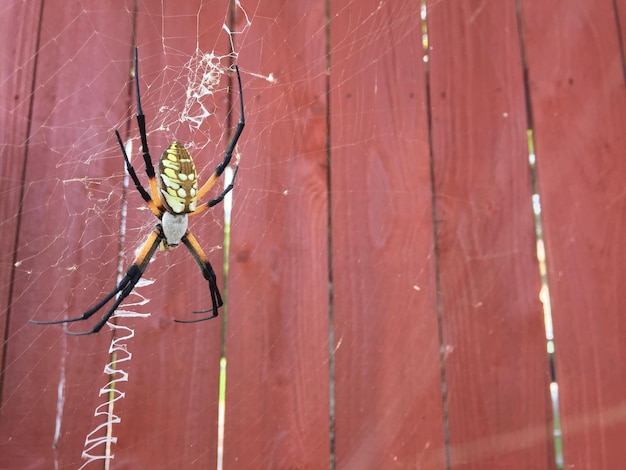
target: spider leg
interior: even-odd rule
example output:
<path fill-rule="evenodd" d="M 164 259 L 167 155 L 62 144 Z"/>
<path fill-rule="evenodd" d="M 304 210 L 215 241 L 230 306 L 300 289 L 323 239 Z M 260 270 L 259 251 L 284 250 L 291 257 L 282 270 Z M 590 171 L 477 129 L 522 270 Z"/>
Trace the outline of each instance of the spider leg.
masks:
<path fill-rule="evenodd" d="M 149 151 L 147 140 L 145 116 L 142 109 L 141 104 L 139 80 L 138 49 L 135 45 L 134 52 L 135 84 L 137 107 L 137 115 L 136 117 L 139 129 L 142 148 L 142 155 L 144 160 L 146 173 L 149 179 L 151 193 L 159 209 L 162 209 L 158 193 L 154 167 L 152 161 Z"/>
<path fill-rule="evenodd" d="M 133 167 L 130 162 L 121 138 L 119 133 L 116 129 L 115 133 L 124 157 L 126 165 L 127 170 L 130 176 L 134 183 L 136 188 L 150 209 L 157 217 L 161 217 L 162 212 L 152 199 L 150 195 L 143 186 L 140 181 Z"/>
<path fill-rule="evenodd" d="M 75 322 L 89 319 L 91 317 L 119 293 L 119 295 L 115 301 L 105 314 L 92 329 L 84 332 L 73 332 L 65 330 L 69 335 L 86 335 L 99 332 L 104 325 L 123 301 L 132 291 L 144 272 L 157 247 L 164 237 L 163 231 L 160 225 L 157 225 L 139 251 L 133 263 L 127 271 L 124 277 L 119 283 L 116 288 L 90 309 L 85 312 L 79 317 L 50 321 L 36 321 L 30 320 L 31 323 L 44 325 Z"/>
<path fill-rule="evenodd" d="M 197 314 L 201 313 L 212 312 L 211 316 L 197 319 L 187 320 L 180 320 L 176 319 L 173 321 L 180 323 L 193 323 L 207 320 L 218 316 L 218 308 L 223 305 L 223 301 L 217 285 L 217 281 L 215 273 L 210 263 L 198 242 L 191 232 L 187 230 L 187 233 L 182 237 L 182 241 L 185 245 L 200 268 L 205 279 L 208 281 L 212 304 L 212 308 L 207 310 L 192 312 Z"/>
<path fill-rule="evenodd" d="M 216 198 L 212 199 L 198 207 L 195 211 L 189 214 L 190 216 L 199 214 L 221 202 L 225 197 L 234 187 L 235 180 L 239 167 L 237 166 L 234 171 L 231 182 Z"/>
<path fill-rule="evenodd" d="M 203 186 L 199 189 L 197 197 L 199 201 L 214 185 L 225 169 L 230 163 L 234 149 L 245 127 L 245 119 L 242 86 L 239 70 L 238 66 L 235 66 L 239 90 L 240 106 L 240 118 L 230 143 L 227 148 L 225 153 L 224 160 L 216 167 L 215 171 Z M 204 208 L 204 205 L 199 208 L 201 212 L 212 206 Z"/>
<path fill-rule="evenodd" d="M 115 301 L 105 314 L 91 330 L 80 332 L 73 332 L 65 328 L 65 332 L 70 335 L 78 336 L 91 334 L 99 332 L 104 325 L 110 318 L 121 303 L 131 292 L 143 273 L 133 264 L 127 272 L 125 276 L 113 292 L 96 305 L 86 312 L 80 317 L 66 320 L 62 323 L 67 323 L 87 319 L 97 312 L 101 308 L 115 295 L 119 293 Z"/>
<path fill-rule="evenodd" d="M 141 105 L 140 96 L 138 68 L 138 50 L 135 46 L 134 51 L 135 81 L 137 104 L 137 119 L 142 146 L 142 153 L 145 165 L 146 172 L 148 176 L 152 197 L 141 183 L 133 167 L 127 154 L 118 130 L 115 133 L 125 161 L 127 170 L 133 181 L 137 190 L 155 216 L 161 218 L 164 208 L 158 195 L 158 191 L 157 186 L 154 167 L 149 153 L 147 141 L 145 119 Z"/>
<path fill-rule="evenodd" d="M 232 177 L 231 183 L 214 199 L 209 200 L 204 206 L 208 208 L 212 207 L 221 202 L 228 193 L 234 188 L 234 184 L 237 173 L 239 167 L 237 166 L 234 171 Z"/>

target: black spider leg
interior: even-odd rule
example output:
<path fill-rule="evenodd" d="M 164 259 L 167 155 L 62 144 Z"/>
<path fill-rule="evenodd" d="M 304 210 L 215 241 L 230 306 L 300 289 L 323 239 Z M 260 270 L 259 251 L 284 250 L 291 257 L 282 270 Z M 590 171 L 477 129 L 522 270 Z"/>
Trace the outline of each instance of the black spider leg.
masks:
<path fill-rule="evenodd" d="M 211 179 L 220 177 L 231 161 L 233 152 L 245 126 L 245 116 L 242 86 L 240 74 L 238 66 L 235 66 L 239 90 L 240 106 L 240 118 L 238 122 L 237 127 L 227 148 L 225 153 L 224 160 L 217 166 Z M 238 164 L 235 168 L 231 182 L 215 199 L 210 200 L 201 206 L 202 207 L 210 208 L 221 202 L 224 198 L 233 188 L 238 169 Z"/>
<path fill-rule="evenodd" d="M 181 238 L 183 242 L 200 268 L 204 278 L 208 281 L 212 305 L 211 309 L 200 311 L 194 311 L 193 313 L 198 314 L 212 312 L 211 316 L 197 319 L 187 320 L 180 320 L 176 319 L 173 321 L 180 323 L 193 323 L 208 320 L 218 316 L 218 309 L 223 306 L 223 301 L 217 285 L 217 279 L 212 266 L 193 235 L 189 231 Z"/>
<path fill-rule="evenodd" d="M 86 335 L 99 332 L 122 302 L 132 291 L 144 272 L 159 244 L 165 237 L 161 226 L 159 223 L 153 231 L 142 247 L 135 261 L 127 271 L 124 277 L 119 283 L 116 288 L 90 309 L 78 317 L 52 321 L 30 321 L 31 323 L 44 325 L 75 322 L 89 319 L 91 317 L 119 293 L 119 295 L 113 304 L 97 324 L 90 330 L 83 332 L 72 332 L 65 329 L 65 332 L 71 335 Z"/>
<path fill-rule="evenodd" d="M 215 173 L 218 178 L 221 175 L 230 162 L 232 154 L 245 126 L 245 118 L 242 85 L 239 69 L 237 65 L 235 67 L 238 84 L 240 103 L 240 118 L 237 127 L 229 145 L 225 153 L 224 161 L 216 167 Z"/>
<path fill-rule="evenodd" d="M 142 146 L 142 153 L 147 174 L 149 179 L 150 188 L 156 198 L 156 193 L 155 170 L 149 153 L 145 125 L 145 117 L 141 106 L 138 69 L 138 50 L 135 46 L 134 51 L 135 83 L 137 104 L 137 119 Z M 115 133 L 124 158 L 127 170 L 134 183 L 136 188 L 153 213 L 160 218 L 163 212 L 163 209 L 159 200 L 153 200 L 149 192 L 142 185 L 133 167 L 127 154 L 119 132 L 116 129 Z"/>
<path fill-rule="evenodd" d="M 231 183 L 214 199 L 209 200 L 205 205 L 210 208 L 216 205 L 221 202 L 230 191 L 234 188 L 234 184 L 235 180 L 239 167 L 237 166 L 234 171 L 232 176 Z"/>
<path fill-rule="evenodd" d="M 142 147 L 142 154 L 145 164 L 146 173 L 151 183 L 155 180 L 155 172 L 151 157 L 149 153 L 146 132 L 145 116 L 142 109 L 141 104 L 139 80 L 138 49 L 135 45 L 134 52 L 135 82 L 137 107 L 137 115 L 136 117 L 139 129 Z M 156 194 L 154 194 L 155 198 Z"/>
<path fill-rule="evenodd" d="M 136 188 L 144 200 L 154 212 L 154 208 L 159 211 L 147 190 L 143 186 L 140 181 L 129 159 L 120 135 L 116 129 L 115 133 L 124 157 L 126 165 L 127 170 L 130 176 L 134 183 Z"/>
<path fill-rule="evenodd" d="M 65 329 L 65 332 L 71 335 L 86 335 L 98 332 L 102 328 L 124 300 L 132 291 L 145 271 L 157 248 L 161 242 L 165 237 L 161 225 L 157 224 L 155 228 L 141 248 L 135 260 L 123 278 L 115 289 L 100 302 L 91 309 L 86 312 L 80 317 L 72 321 L 84 320 L 91 316 L 102 307 L 114 296 L 118 293 L 120 294 L 109 309 L 101 319 L 91 330 L 83 332 L 72 332 Z"/>

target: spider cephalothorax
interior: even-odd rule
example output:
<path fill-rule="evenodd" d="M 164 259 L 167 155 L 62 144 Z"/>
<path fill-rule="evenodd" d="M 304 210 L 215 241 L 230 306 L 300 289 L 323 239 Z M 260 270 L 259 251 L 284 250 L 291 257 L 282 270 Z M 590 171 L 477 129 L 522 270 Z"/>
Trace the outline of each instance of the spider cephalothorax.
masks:
<path fill-rule="evenodd" d="M 204 278 L 208 281 L 212 307 L 195 313 L 202 313 L 212 312 L 210 316 L 187 320 L 174 320 L 181 323 L 197 322 L 216 317 L 223 303 L 217 284 L 215 272 L 199 244 L 188 228 L 188 216 L 201 213 L 222 201 L 227 193 L 232 190 L 238 167 L 233 172 L 232 182 L 215 198 L 203 203 L 198 203 L 215 184 L 230 162 L 235 147 L 245 125 L 241 80 L 238 67 L 235 68 L 239 91 L 240 118 L 227 149 L 223 160 L 204 184 L 198 187 L 198 177 L 192 157 L 180 142 L 174 141 L 161 155 L 158 165 L 158 174 L 156 174 L 148 148 L 145 119 L 141 106 L 138 67 L 138 52 L 135 46 L 134 54 L 136 99 L 137 103 L 137 119 L 142 147 L 142 154 L 150 187 L 150 192 L 143 187 L 129 159 L 118 131 L 115 131 L 129 174 L 136 188 L 152 212 L 160 220 L 139 250 L 133 263 L 115 289 L 94 306 L 78 317 L 45 322 L 32 322 L 39 324 L 67 323 L 88 319 L 116 296 L 117 297 L 110 308 L 91 330 L 78 333 L 66 331 L 71 334 L 89 334 L 98 332 L 113 314 L 124 299 L 130 294 L 141 277 L 160 243 L 171 250 L 182 241 L 200 268 Z"/>

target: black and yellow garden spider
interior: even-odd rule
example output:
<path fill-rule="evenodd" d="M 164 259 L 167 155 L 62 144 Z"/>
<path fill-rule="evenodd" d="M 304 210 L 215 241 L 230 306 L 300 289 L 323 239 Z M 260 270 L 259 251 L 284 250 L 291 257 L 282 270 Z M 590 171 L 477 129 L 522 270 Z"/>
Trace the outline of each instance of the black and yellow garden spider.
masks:
<path fill-rule="evenodd" d="M 114 290 L 91 308 L 78 317 L 52 321 L 30 321 L 36 324 L 50 324 L 67 323 L 85 320 L 91 317 L 117 295 L 116 299 L 109 309 L 90 331 L 80 332 L 64 331 L 73 335 L 85 335 L 99 332 L 122 302 L 132 291 L 146 269 L 159 244 L 163 244 L 170 251 L 182 241 L 191 254 L 209 285 L 212 307 L 206 310 L 192 312 L 196 314 L 211 312 L 210 316 L 194 319 L 173 321 L 184 323 L 192 323 L 215 318 L 223 302 L 217 283 L 215 272 L 198 242 L 188 228 L 188 215 L 199 214 L 221 202 L 233 188 L 238 166 L 234 170 L 232 181 L 217 197 L 199 205 L 198 201 L 213 187 L 230 162 L 235 147 L 245 125 L 244 109 L 241 80 L 238 67 L 235 66 L 239 90 L 240 118 L 222 161 L 208 180 L 198 190 L 198 179 L 194 163 L 190 154 L 181 143 L 175 141 L 164 151 L 159 160 L 157 179 L 148 147 L 145 120 L 141 106 L 138 67 L 138 52 L 135 46 L 134 55 L 136 103 L 137 107 L 137 119 L 142 147 L 142 153 L 150 188 L 150 193 L 143 187 L 129 159 L 118 131 L 114 131 L 124 157 L 128 172 L 140 194 L 153 214 L 160 220 L 136 254 L 134 261 Z"/>

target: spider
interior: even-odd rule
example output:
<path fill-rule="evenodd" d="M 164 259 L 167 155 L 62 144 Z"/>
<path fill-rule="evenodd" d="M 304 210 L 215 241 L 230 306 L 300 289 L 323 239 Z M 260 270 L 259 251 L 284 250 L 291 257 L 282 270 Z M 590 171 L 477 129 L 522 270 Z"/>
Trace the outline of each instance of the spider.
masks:
<path fill-rule="evenodd" d="M 197 203 L 215 184 L 231 161 L 232 154 L 245 126 L 244 109 L 241 80 L 238 67 L 235 66 L 239 91 L 240 111 L 240 118 L 235 131 L 225 153 L 224 158 L 207 181 L 199 189 L 197 174 L 192 157 L 181 143 L 174 141 L 160 156 L 157 175 L 148 149 L 145 120 L 141 105 L 138 66 L 138 50 L 136 46 L 134 50 L 135 84 L 137 113 L 136 117 L 142 146 L 142 153 L 146 171 L 149 181 L 150 193 L 143 187 L 128 157 L 119 132 L 114 131 L 125 161 L 127 170 L 141 196 L 149 208 L 159 221 L 139 250 L 133 262 L 116 288 L 91 308 L 78 317 L 52 321 L 30 321 L 36 324 L 52 324 L 76 322 L 89 319 L 117 295 L 113 304 L 91 330 L 80 332 L 72 332 L 65 329 L 66 333 L 74 335 L 86 335 L 99 332 L 122 302 L 132 291 L 146 269 L 159 244 L 171 251 L 182 241 L 199 267 L 203 276 L 208 282 L 212 305 L 210 309 L 192 312 L 196 314 L 211 312 L 211 315 L 200 318 L 174 321 L 181 323 L 192 323 L 215 318 L 223 302 L 217 283 L 215 272 L 198 242 L 188 228 L 188 216 L 199 214 L 221 202 L 233 188 L 238 166 L 234 170 L 232 182 L 215 198 L 203 203 Z"/>

